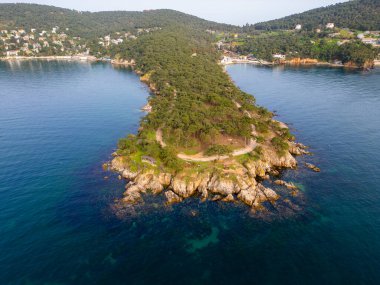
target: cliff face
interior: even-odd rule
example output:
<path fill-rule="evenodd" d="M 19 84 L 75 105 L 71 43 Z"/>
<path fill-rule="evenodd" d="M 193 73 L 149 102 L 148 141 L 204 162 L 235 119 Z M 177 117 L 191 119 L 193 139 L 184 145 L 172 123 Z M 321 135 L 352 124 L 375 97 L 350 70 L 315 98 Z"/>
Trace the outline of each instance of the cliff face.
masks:
<path fill-rule="evenodd" d="M 320 62 L 316 59 L 306 58 L 293 58 L 293 59 L 285 61 L 284 63 L 292 65 L 310 65 L 317 64 Z"/>
<path fill-rule="evenodd" d="M 345 67 L 350 68 L 356 68 L 369 69 L 373 69 L 375 66 L 375 62 L 373 61 L 367 60 L 367 62 L 366 60 L 362 66 L 357 66 L 359 65 L 354 62 L 350 61 L 344 64 Z"/>
<path fill-rule="evenodd" d="M 281 64 L 296 65 L 334 65 L 335 67 L 335 64 L 331 64 L 327 62 L 322 62 L 316 59 L 308 58 L 292 58 L 294 59 L 280 61 L 279 63 Z M 374 68 L 375 64 L 375 62 L 370 60 L 368 60 L 363 63 L 363 65 L 359 65 L 356 63 L 352 61 L 347 62 L 343 65 L 340 64 L 340 66 L 343 66 L 347 68 L 355 68 L 366 69 L 370 69 Z"/>
<path fill-rule="evenodd" d="M 193 196 L 197 196 L 203 201 L 207 200 L 229 202 L 241 202 L 250 207 L 254 211 L 262 209 L 264 202 L 268 202 L 273 205 L 281 198 L 280 195 L 270 188 L 264 187 L 261 181 L 269 179 L 269 174 L 278 174 L 277 169 L 286 168 L 297 168 L 297 162 L 292 154 L 302 154 L 307 153 L 304 146 L 300 144 L 290 143 L 290 150 L 280 157 L 274 150 L 264 147 L 260 159 L 255 161 L 251 161 L 241 164 L 236 162 L 228 164 L 223 170 L 209 169 L 201 172 L 191 171 L 193 172 L 184 171 L 176 174 L 159 172 L 157 169 L 144 169 L 132 171 L 126 159 L 122 156 L 117 156 L 112 160 L 111 165 L 112 170 L 119 172 L 128 182 L 124 195 L 120 202 L 122 204 L 132 205 L 143 202 L 143 194 L 151 193 L 155 195 L 163 194 L 166 198 L 168 204 L 177 203 Z"/>

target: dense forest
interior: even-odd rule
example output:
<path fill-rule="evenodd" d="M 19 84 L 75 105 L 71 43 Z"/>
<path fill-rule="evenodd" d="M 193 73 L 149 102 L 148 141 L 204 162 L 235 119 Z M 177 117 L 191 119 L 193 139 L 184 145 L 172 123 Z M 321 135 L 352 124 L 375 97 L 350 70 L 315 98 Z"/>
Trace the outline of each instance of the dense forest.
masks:
<path fill-rule="evenodd" d="M 312 32 L 294 32 L 278 31 L 280 32 L 265 33 L 254 37 L 248 38 L 240 45 L 235 48 L 235 52 L 246 54 L 252 54 L 258 58 L 270 61 L 273 61 L 273 54 L 283 54 L 287 56 L 287 59 L 296 58 L 312 58 L 327 62 L 340 61 L 344 64 L 351 62 L 361 67 L 367 62 L 372 62 L 379 53 L 379 50 L 358 40 L 354 40 L 346 43 L 338 44 L 338 40 L 326 37 L 325 35 Z"/>
<path fill-rule="evenodd" d="M 136 60 L 137 64 L 136 68 L 143 73 L 156 91 L 156 95 L 150 99 L 154 111 L 146 117 L 145 128 L 152 129 L 163 128 L 173 138 L 176 145 L 189 146 L 193 143 L 211 143 L 216 136 L 223 134 L 234 136 L 250 137 L 252 123 L 237 107 L 234 101 L 248 109 L 252 109 L 254 101 L 253 97 L 241 91 L 229 80 L 228 76 L 217 63 L 220 56 L 212 46 L 212 38 L 203 32 L 177 26 L 143 36 L 135 41 L 121 45 L 111 51 L 114 58 L 132 58 Z"/>
<path fill-rule="evenodd" d="M 353 0 L 347 2 L 311 10 L 306 12 L 289 16 L 279 19 L 260 23 L 250 26 L 245 26 L 245 31 L 260 30 L 279 30 L 294 29 L 297 24 L 301 24 L 306 29 L 311 30 L 325 25 L 330 22 L 335 23 L 336 26 L 341 27 L 360 30 L 380 30 L 380 0 Z"/>
<path fill-rule="evenodd" d="M 72 36 L 79 36 L 89 38 L 100 36 L 117 31 L 134 31 L 139 28 L 146 28 L 170 26 L 174 24 L 183 24 L 189 27 L 194 28 L 229 31 L 239 30 L 239 28 L 235 26 L 217 23 L 201 19 L 197 17 L 172 10 L 150 10 L 142 12 L 117 11 L 107 12 L 98 12 L 94 13 L 77 11 L 50 6 L 33 4 L 0 4 L 0 29 L 12 29 L 16 27 L 30 30 L 32 28 L 49 30 L 53 27 L 58 26 L 64 29 L 68 28 L 67 33 Z"/>
<path fill-rule="evenodd" d="M 272 123 L 272 114 L 265 109 L 255 105 L 254 97 L 245 93 L 236 87 L 218 63 L 221 56 L 212 45 L 213 37 L 205 32 L 181 26 L 175 26 L 142 36 L 135 41 L 125 43 L 110 50 L 112 57 L 122 59 L 136 59 L 136 69 L 142 76 L 142 80 L 146 81 L 154 92 L 149 100 L 154 110 L 146 116 L 141 123 L 142 128 L 137 137 L 130 136 L 120 141 L 118 150 L 125 155 L 133 155 L 139 151 L 162 161 L 165 165 L 177 170 L 179 162 L 175 155 L 180 150 L 195 148 L 205 150 L 205 154 L 216 154 L 229 153 L 231 149 L 216 142 L 221 141 L 227 142 L 227 138 L 236 138 L 247 142 L 252 136 L 252 125 L 256 126 L 257 132 L 266 132 Z M 163 130 L 164 141 L 169 145 L 165 148 L 160 148 L 155 138 L 155 132 L 159 129 Z M 253 116 L 247 116 L 245 111 L 249 111 Z"/>

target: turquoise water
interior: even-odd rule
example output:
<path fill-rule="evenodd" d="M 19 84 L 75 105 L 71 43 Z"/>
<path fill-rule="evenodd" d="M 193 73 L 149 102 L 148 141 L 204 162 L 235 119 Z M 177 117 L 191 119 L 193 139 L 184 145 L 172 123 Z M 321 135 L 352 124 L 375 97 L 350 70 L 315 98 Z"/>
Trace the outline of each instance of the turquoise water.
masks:
<path fill-rule="evenodd" d="M 136 217 L 119 219 L 112 210 L 113 201 L 122 194 L 125 182 L 119 181 L 114 174 L 102 171 L 101 164 L 109 159 L 118 138 L 137 130 L 142 114 L 139 109 L 147 101 L 148 90 L 130 70 L 116 69 L 106 64 L 44 62 L 0 63 L 0 284 L 179 284 L 359 284 L 379 284 L 380 277 L 380 196 L 378 167 L 380 163 L 380 91 L 379 70 L 367 73 L 337 69 L 303 68 L 273 69 L 244 65 L 228 66 L 228 72 L 241 88 L 255 95 L 259 104 L 277 111 L 280 120 L 290 123 L 299 140 L 311 146 L 314 156 L 300 159 L 300 170 L 283 172 L 283 178 L 301 184 L 304 193 L 300 211 L 294 215 L 284 216 L 280 214 L 260 219 L 250 217 L 245 206 L 200 202 L 195 199 L 169 208 L 162 206 L 161 198 L 151 198 Z M 303 161 L 309 161 L 323 168 L 320 174 L 307 171 L 302 166 Z"/>

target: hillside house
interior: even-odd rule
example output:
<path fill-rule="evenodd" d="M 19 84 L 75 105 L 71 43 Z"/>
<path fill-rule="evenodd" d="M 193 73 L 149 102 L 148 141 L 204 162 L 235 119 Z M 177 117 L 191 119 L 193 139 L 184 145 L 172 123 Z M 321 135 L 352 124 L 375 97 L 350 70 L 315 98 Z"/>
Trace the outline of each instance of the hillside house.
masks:
<path fill-rule="evenodd" d="M 222 64 L 227 64 L 232 63 L 232 58 L 230 57 L 224 56 L 222 60 L 221 61 Z"/>
<path fill-rule="evenodd" d="M 6 51 L 6 56 L 9 57 L 14 56 L 18 56 L 19 52 L 19 50 L 9 50 L 11 51 Z"/>
<path fill-rule="evenodd" d="M 371 45 L 376 46 L 380 44 L 380 39 L 372 38 L 362 38 L 361 41 L 366 44 L 370 44 Z"/>
<path fill-rule="evenodd" d="M 279 54 L 274 54 L 271 56 L 275 59 L 285 60 L 286 56 L 287 55 Z"/>

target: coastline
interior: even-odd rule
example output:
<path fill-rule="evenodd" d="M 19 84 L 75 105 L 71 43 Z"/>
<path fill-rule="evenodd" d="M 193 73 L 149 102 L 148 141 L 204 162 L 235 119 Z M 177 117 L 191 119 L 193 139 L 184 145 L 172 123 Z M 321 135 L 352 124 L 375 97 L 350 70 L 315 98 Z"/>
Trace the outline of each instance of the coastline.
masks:
<path fill-rule="evenodd" d="M 372 69 L 380 66 L 380 60 L 375 60 L 369 67 L 367 66 L 360 67 L 354 64 L 341 64 L 319 61 L 316 59 L 299 59 L 282 61 L 274 62 L 270 62 L 258 60 L 233 59 L 232 59 L 231 61 L 227 62 L 220 62 L 221 65 L 224 66 L 239 64 L 249 64 L 263 66 L 272 66 L 270 67 L 279 66 L 310 66 L 331 67 L 335 68 L 358 69 Z"/>
<path fill-rule="evenodd" d="M 92 56 L 73 55 L 71 56 L 20 56 L 4 57 L 0 57 L 0 61 L 16 61 L 39 60 L 56 60 L 69 61 L 92 62 L 109 62 L 113 65 L 118 66 L 129 66 L 131 67 L 136 66 L 134 60 L 129 61 L 127 60 L 115 60 L 99 58 Z M 292 66 L 310 66 L 333 67 L 339 68 L 358 69 L 366 69 L 366 67 L 361 67 L 350 65 L 338 64 L 326 62 L 321 62 L 317 60 L 313 60 L 312 62 L 305 60 L 298 60 L 295 62 L 291 60 L 286 61 L 282 62 L 269 62 L 261 60 L 254 60 L 234 59 L 229 62 L 222 62 L 218 63 L 223 66 L 233 65 L 238 64 L 248 64 L 264 66 L 279 66 L 283 65 Z M 373 64 L 373 68 L 380 67 L 380 60 L 374 60 Z M 139 73 L 137 70 L 136 72 L 138 75 Z"/>
<path fill-rule="evenodd" d="M 294 184 L 281 180 L 280 186 L 286 189 L 286 196 L 281 196 L 268 185 L 278 186 L 281 169 L 295 169 L 299 166 L 295 156 L 311 154 L 305 145 L 290 140 L 286 141 L 287 149 L 282 155 L 271 145 L 271 140 L 279 134 L 278 130 L 288 130 L 288 126 L 281 122 L 274 120 L 275 129 L 271 129 L 265 141 L 258 142 L 254 138 L 251 143 L 253 148 L 249 155 L 245 153 L 227 156 L 220 156 L 220 158 L 201 161 L 197 159 L 189 159 L 190 156 L 179 153 L 178 157 L 184 161 L 189 166 L 178 172 L 171 172 L 163 169 L 155 163 L 154 159 L 142 156 L 142 163 L 137 167 L 128 157 L 117 152 L 112 154 L 113 158 L 105 167 L 119 174 L 119 179 L 125 179 L 127 182 L 124 193 L 122 198 L 116 201 L 115 209 L 123 213 L 132 214 L 136 212 L 135 206 L 144 203 L 144 195 L 150 194 L 157 195 L 164 195 L 167 205 L 179 203 L 193 196 L 199 197 L 202 202 L 209 201 L 217 201 L 233 203 L 242 203 L 249 207 L 253 214 L 275 211 L 279 212 L 284 208 L 291 209 L 295 212 L 299 211 L 299 206 L 290 201 L 289 196 L 294 198 L 302 194 Z M 133 69 L 140 76 L 140 80 L 148 86 L 152 94 L 157 94 L 154 83 L 139 70 Z M 250 118 L 251 114 L 238 106 L 236 106 Z M 156 136 L 157 143 L 164 149 L 162 142 Z M 253 125 L 252 135 L 258 135 Z M 245 158 L 253 155 L 256 159 Z M 154 111 L 154 106 L 150 106 L 150 111 Z"/>
<path fill-rule="evenodd" d="M 91 56 L 72 55 L 74 56 L 25 56 L 5 57 L 0 57 L 0 61 L 17 61 L 38 60 L 48 60 L 46 61 L 53 60 L 74 61 L 93 62 L 100 61 L 104 61 L 103 59 L 99 59 L 95 57 Z"/>

